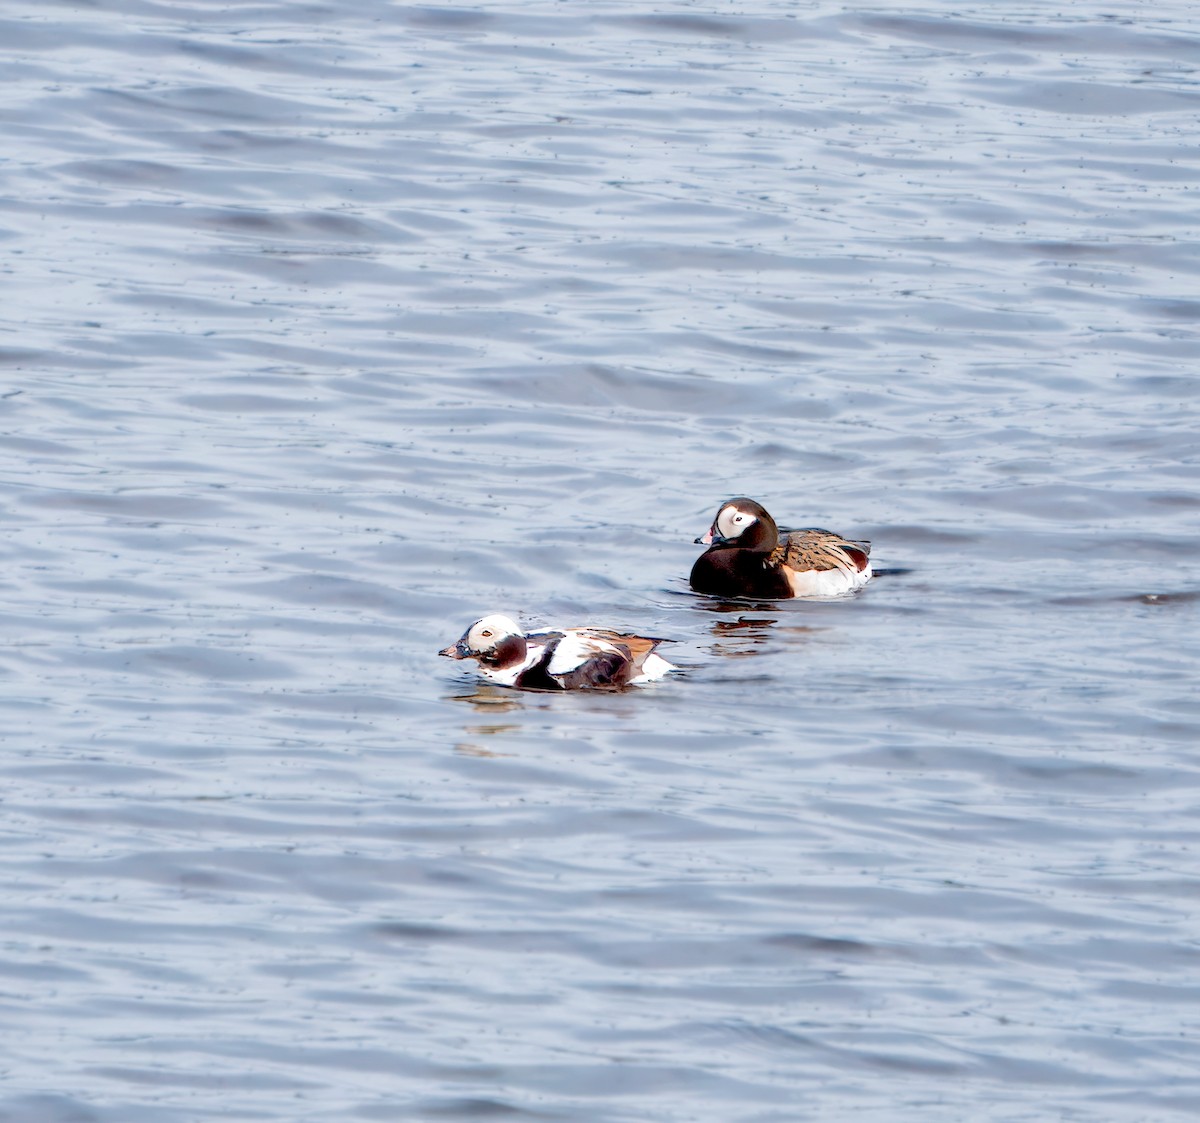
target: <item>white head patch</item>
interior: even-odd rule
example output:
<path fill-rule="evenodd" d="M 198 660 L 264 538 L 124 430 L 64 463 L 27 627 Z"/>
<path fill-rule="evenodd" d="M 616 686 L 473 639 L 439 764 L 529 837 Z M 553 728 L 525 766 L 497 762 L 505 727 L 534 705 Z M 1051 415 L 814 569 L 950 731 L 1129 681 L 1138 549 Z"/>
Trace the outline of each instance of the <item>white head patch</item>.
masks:
<path fill-rule="evenodd" d="M 734 539 L 738 537 L 750 526 L 757 521 L 757 516 L 742 511 L 735 505 L 731 504 L 723 508 L 719 514 L 716 523 L 717 529 L 723 538 Z"/>
<path fill-rule="evenodd" d="M 508 637 L 522 634 L 519 626 L 511 619 L 500 614 L 493 614 L 484 617 L 471 626 L 467 633 L 467 645 L 473 653 L 481 654 L 492 650 L 499 642 Z"/>

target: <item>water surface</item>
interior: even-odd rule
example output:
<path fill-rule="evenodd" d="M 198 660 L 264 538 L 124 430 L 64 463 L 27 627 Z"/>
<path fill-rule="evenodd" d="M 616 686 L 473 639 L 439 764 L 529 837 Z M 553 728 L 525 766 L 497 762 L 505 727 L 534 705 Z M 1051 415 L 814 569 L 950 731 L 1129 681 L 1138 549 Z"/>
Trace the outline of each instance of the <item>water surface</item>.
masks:
<path fill-rule="evenodd" d="M 1186 1119 L 1200 1111 L 1197 915 L 1198 337 L 1196 16 L 1181 3 L 1078 9 L 756 3 L 405 5 L 16 3 L 0 19 L 7 87 L 0 166 L 3 551 L 3 1054 L 2 1121 L 465 1119 L 660 1121 Z M 871 538 L 882 576 L 857 597 L 828 603 L 724 604 L 689 595 L 685 577 L 718 502 L 753 494 L 782 521 Z M 538 625 L 588 622 L 672 637 L 684 675 L 617 696 L 522 694 L 486 687 L 433 653 L 493 609 Z"/>

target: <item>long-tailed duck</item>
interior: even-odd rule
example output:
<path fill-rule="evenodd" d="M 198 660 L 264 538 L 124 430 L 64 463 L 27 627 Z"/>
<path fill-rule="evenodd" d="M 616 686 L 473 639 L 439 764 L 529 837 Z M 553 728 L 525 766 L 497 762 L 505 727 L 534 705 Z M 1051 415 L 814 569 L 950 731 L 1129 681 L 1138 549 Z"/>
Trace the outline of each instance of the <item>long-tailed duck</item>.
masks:
<path fill-rule="evenodd" d="M 774 599 L 845 594 L 864 585 L 871 577 L 870 542 L 848 540 L 828 531 L 814 528 L 787 531 L 781 536 L 774 519 L 758 502 L 740 496 L 722 504 L 709 531 L 695 541 L 710 547 L 696 560 L 689 577 L 694 591 L 717 596 Z"/>
<path fill-rule="evenodd" d="M 494 683 L 528 689 L 561 690 L 621 686 L 653 681 L 676 669 L 654 650 L 662 640 L 591 628 L 574 628 L 524 634 L 513 620 L 495 613 L 473 623 L 456 643 L 440 651 L 438 655 L 478 661 L 480 673 Z"/>

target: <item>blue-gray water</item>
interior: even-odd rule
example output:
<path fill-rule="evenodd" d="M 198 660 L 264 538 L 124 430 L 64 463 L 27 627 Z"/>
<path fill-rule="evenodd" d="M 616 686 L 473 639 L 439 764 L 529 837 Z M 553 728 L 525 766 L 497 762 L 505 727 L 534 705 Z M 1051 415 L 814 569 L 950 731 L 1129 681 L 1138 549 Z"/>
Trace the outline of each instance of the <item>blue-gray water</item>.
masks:
<path fill-rule="evenodd" d="M 4 1123 L 525 1119 L 620 1122 L 1191 1120 L 1200 1112 L 1200 704 L 1196 691 L 1200 593 L 1200 85 L 1200 17 L 1182 0 L 1097 6 L 504 1 L 488 5 L 10 1 L 1 16 L 0 213 L 3 537 L 0 768 L 0 1118 Z M 719 605 L 689 595 L 685 577 L 719 500 L 756 496 L 782 521 L 871 538 L 883 575 L 855 599 L 825 604 Z M 670 636 L 687 675 L 618 696 L 552 696 L 485 689 L 434 651 L 497 608 L 535 625 L 590 623 Z"/>

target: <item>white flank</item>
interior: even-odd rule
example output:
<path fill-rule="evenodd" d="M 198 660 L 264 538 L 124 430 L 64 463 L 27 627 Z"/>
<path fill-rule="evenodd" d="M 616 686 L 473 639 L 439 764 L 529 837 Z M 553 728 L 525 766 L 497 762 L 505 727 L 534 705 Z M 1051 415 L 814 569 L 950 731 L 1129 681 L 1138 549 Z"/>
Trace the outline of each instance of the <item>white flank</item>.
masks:
<path fill-rule="evenodd" d="M 835 596 L 846 594 L 865 585 L 871 577 L 872 571 L 870 564 L 862 571 L 846 568 L 823 570 L 796 571 L 789 568 L 784 570 L 795 597 Z"/>
<path fill-rule="evenodd" d="M 575 630 L 566 630 L 551 658 L 547 668 L 549 675 L 560 675 L 568 673 L 578 668 L 590 658 L 599 652 L 616 650 L 613 646 L 598 637 Z"/>
<path fill-rule="evenodd" d="M 634 684 L 645 682 L 656 681 L 677 668 L 655 652 L 651 652 L 644 660 L 639 674 L 629 681 Z"/>

